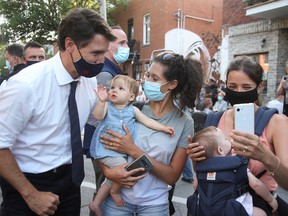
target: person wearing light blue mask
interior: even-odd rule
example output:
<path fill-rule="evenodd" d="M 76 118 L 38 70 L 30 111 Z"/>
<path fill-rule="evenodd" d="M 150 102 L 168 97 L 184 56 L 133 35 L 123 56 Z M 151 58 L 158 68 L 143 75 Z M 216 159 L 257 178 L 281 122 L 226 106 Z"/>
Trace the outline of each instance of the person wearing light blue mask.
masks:
<path fill-rule="evenodd" d="M 161 87 L 165 85 L 170 82 L 161 83 L 163 84 L 159 83 L 158 83 L 145 80 L 144 84 L 144 88 L 145 96 L 149 99 L 153 101 L 159 101 L 163 100 L 166 95 L 170 90 L 169 88 L 165 93 L 162 93 L 161 91 Z"/>
<path fill-rule="evenodd" d="M 115 34 L 116 34 L 117 40 L 115 42 L 111 42 L 109 46 L 109 50 L 110 52 L 113 56 L 114 63 L 121 64 L 127 61 L 130 53 L 130 49 L 128 46 L 128 42 L 127 37 L 123 30 L 121 29 L 113 29 Z M 117 37 L 118 34 L 119 37 Z"/>
<path fill-rule="evenodd" d="M 4 77 L 1 79 L 0 80 L 0 85 L 5 79 L 6 81 L 9 79 L 13 76 L 15 75 L 24 68 L 26 67 L 25 60 L 23 54 L 23 46 L 18 44 L 12 44 L 8 46 L 7 46 L 5 50 L 6 66 L 6 67 L 9 71 L 9 74 Z"/>
<path fill-rule="evenodd" d="M 227 110 L 228 103 L 224 100 L 225 94 L 223 91 L 219 91 L 218 93 L 217 100 L 213 107 L 213 111 L 223 111 Z"/>
<path fill-rule="evenodd" d="M 187 160 L 186 148 L 188 141 L 194 134 L 194 127 L 192 118 L 183 111 L 185 107 L 193 108 L 196 100 L 199 96 L 203 81 L 203 77 L 201 64 L 197 61 L 193 59 L 185 59 L 179 55 L 164 53 L 156 57 L 153 62 L 148 71 L 146 80 L 144 86 L 144 91 L 149 100 L 141 109 L 143 114 L 165 125 L 172 126 L 175 130 L 175 136 L 171 137 L 157 131 L 152 130 L 141 124 L 137 123 L 138 129 L 137 135 L 135 140 L 132 139 L 130 131 L 124 125 L 125 135 L 121 135 L 115 132 L 107 131 L 110 136 L 100 136 L 106 148 L 124 153 L 129 155 L 128 160 L 129 163 L 144 154 L 149 158 L 153 165 L 151 172 L 146 173 L 145 177 L 139 181 L 131 188 L 121 188 L 121 194 L 126 206 L 117 207 L 114 203 L 111 197 L 107 198 L 102 206 L 103 215 L 156 215 L 169 216 L 169 202 L 167 198 L 169 193 L 169 189 L 168 185 L 173 185 L 178 181 Z M 123 176 L 128 175 L 123 168 L 123 173 L 116 173 L 116 168 L 109 168 L 105 166 L 101 166 L 104 173 L 109 179 L 119 180 L 119 176 Z M 178 105 L 174 104 L 176 99 L 180 99 Z"/>

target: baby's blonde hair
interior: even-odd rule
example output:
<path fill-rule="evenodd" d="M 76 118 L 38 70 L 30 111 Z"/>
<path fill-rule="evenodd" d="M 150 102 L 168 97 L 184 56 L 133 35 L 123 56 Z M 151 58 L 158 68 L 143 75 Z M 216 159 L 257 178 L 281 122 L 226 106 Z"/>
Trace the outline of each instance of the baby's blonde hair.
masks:
<path fill-rule="evenodd" d="M 134 99 L 135 101 L 139 91 L 139 86 L 136 80 L 126 75 L 116 75 L 111 81 L 110 86 L 118 79 L 122 79 L 129 88 L 130 92 L 133 92 L 131 93 L 135 94 L 135 99 Z"/>

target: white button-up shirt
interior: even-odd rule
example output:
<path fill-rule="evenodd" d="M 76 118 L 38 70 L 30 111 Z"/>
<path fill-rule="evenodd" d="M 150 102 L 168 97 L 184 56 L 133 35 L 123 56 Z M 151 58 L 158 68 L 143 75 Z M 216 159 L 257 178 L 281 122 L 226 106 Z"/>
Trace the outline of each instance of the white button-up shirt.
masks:
<path fill-rule="evenodd" d="M 70 83 L 73 79 L 64 67 L 58 54 L 50 59 L 25 68 L 16 75 L 10 78 L 1 89 L 0 94 L 0 149 L 9 148 L 14 156 L 22 172 L 37 173 L 41 173 L 52 169 L 62 165 L 71 163 L 71 157 L 70 124 L 68 106 L 68 99 L 70 92 Z M 96 124 L 90 116 L 94 109 L 97 98 L 93 89 L 97 88 L 97 82 L 96 78 L 88 78 L 80 77 L 76 91 L 76 98 L 80 124 L 82 130 L 89 117 L 91 125 Z"/>

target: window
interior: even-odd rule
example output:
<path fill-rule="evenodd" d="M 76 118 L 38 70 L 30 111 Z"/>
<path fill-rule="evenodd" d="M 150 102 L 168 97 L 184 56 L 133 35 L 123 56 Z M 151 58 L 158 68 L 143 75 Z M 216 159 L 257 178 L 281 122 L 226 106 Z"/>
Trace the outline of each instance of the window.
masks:
<path fill-rule="evenodd" d="M 142 63 L 138 62 L 137 66 L 135 67 L 137 67 L 135 73 L 135 79 L 137 80 L 142 78 Z"/>
<path fill-rule="evenodd" d="M 147 70 L 148 72 L 148 70 L 150 66 L 150 62 L 146 62 L 144 66 L 145 73 Z"/>
<path fill-rule="evenodd" d="M 132 18 L 128 20 L 128 43 L 130 48 L 132 49 L 134 44 L 133 43 L 134 33 L 134 29 L 133 18 Z"/>
<path fill-rule="evenodd" d="M 143 25 L 143 45 L 147 45 L 150 44 L 150 14 L 146 14 L 145 16 L 144 14 Z"/>

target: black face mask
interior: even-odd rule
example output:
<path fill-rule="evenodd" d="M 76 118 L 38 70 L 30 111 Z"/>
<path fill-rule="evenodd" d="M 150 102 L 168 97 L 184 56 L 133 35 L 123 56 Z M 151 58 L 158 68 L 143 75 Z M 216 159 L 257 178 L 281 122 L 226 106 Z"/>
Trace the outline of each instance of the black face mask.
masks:
<path fill-rule="evenodd" d="M 26 65 L 29 66 L 39 62 L 41 61 L 26 61 Z"/>
<path fill-rule="evenodd" d="M 254 103 L 258 98 L 258 96 L 257 87 L 252 90 L 244 92 L 240 92 L 234 91 L 228 88 L 226 88 L 226 98 L 230 103 L 233 107 L 234 104 L 251 103 Z"/>
<path fill-rule="evenodd" d="M 73 61 L 73 58 L 71 54 L 70 53 L 72 60 L 73 64 L 77 71 L 80 76 L 88 77 L 89 78 L 94 77 L 100 73 L 104 65 L 104 63 L 94 64 L 89 63 L 83 58 L 81 53 L 79 49 L 77 48 L 80 54 L 81 58 L 76 62 Z"/>

